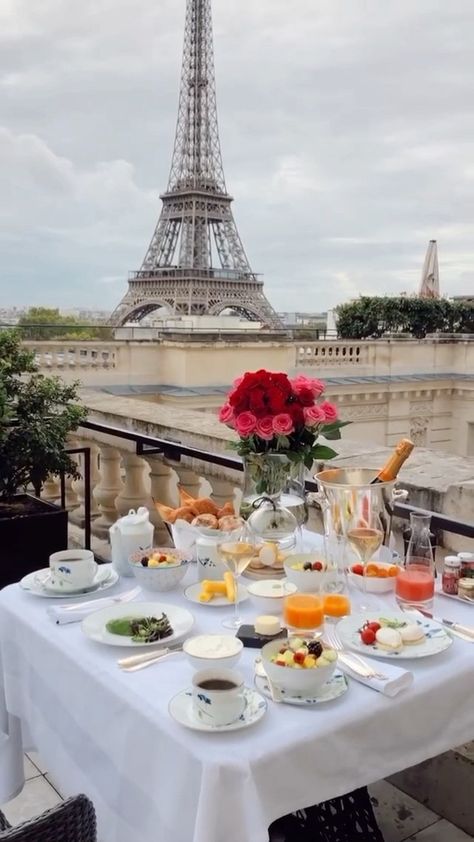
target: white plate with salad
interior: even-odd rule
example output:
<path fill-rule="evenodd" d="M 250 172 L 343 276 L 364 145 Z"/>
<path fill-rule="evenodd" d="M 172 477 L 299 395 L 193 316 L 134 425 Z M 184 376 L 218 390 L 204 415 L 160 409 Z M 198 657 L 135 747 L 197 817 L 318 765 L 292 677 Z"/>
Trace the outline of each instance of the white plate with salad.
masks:
<path fill-rule="evenodd" d="M 147 603 L 138 603 L 117 605 L 92 613 L 83 620 L 81 626 L 83 632 L 90 639 L 96 642 L 112 646 L 133 647 L 167 645 L 184 637 L 190 630 L 195 622 L 191 613 L 186 609 L 173 605 L 155 602 Z"/>
<path fill-rule="evenodd" d="M 383 658 L 391 658 L 399 660 L 428 657 L 445 651 L 453 642 L 452 638 L 441 625 L 429 619 L 407 614 L 388 614 L 381 616 L 376 611 L 369 613 L 351 615 L 341 620 L 337 625 L 337 631 L 344 647 L 356 651 L 362 655 Z"/>

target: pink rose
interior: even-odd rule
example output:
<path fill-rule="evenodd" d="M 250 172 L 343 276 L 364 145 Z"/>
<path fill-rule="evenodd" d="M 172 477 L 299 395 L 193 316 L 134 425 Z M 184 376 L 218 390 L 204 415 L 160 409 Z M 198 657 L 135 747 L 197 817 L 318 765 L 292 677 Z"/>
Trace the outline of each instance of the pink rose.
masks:
<path fill-rule="evenodd" d="M 252 412 L 244 411 L 239 414 L 235 419 L 235 429 L 241 437 L 245 438 L 251 435 L 255 430 L 257 422 L 256 416 Z"/>
<path fill-rule="evenodd" d="M 273 422 L 273 416 L 265 416 L 257 421 L 256 432 L 257 436 L 266 441 L 270 441 L 274 437 Z"/>
<path fill-rule="evenodd" d="M 327 401 L 325 401 L 320 405 L 320 409 L 324 411 L 325 417 L 326 422 L 332 423 L 338 419 L 338 411 L 336 406 Z"/>
<path fill-rule="evenodd" d="M 288 413 L 281 413 L 274 416 L 273 421 L 273 430 L 275 434 L 280 435 L 286 436 L 290 434 L 294 431 L 294 426 L 293 421 L 291 417 Z"/>
<path fill-rule="evenodd" d="M 315 404 L 314 406 L 306 407 L 304 409 L 305 426 L 310 427 L 315 426 L 319 424 L 324 424 L 326 420 L 326 416 L 324 411 L 320 406 Z"/>
<path fill-rule="evenodd" d="M 299 375 L 291 381 L 292 388 L 297 396 L 301 390 L 309 390 L 315 398 L 319 397 L 325 390 L 325 384 L 320 380 L 313 378 L 309 378 L 303 375 Z"/>
<path fill-rule="evenodd" d="M 233 408 L 227 403 L 220 408 L 219 413 L 219 421 L 224 424 L 228 425 L 233 426 L 234 417 L 234 413 Z"/>

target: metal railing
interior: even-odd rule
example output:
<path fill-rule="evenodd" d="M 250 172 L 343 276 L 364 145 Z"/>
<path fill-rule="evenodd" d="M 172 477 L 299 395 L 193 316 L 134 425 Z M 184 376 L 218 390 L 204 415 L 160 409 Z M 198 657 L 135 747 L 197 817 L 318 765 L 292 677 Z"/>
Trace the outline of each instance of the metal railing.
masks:
<path fill-rule="evenodd" d="M 244 468 L 241 458 L 206 451 L 183 444 L 179 441 L 172 441 L 155 437 L 93 421 L 85 421 L 78 428 L 99 433 L 115 438 L 134 443 L 136 455 L 143 456 L 160 454 L 169 459 L 178 462 L 184 457 L 197 460 L 234 471 L 243 472 Z M 411 513 L 427 513 L 431 515 L 431 527 L 434 532 L 444 531 L 474 540 L 474 522 L 468 522 L 449 517 L 445 514 L 423 510 L 409 504 L 396 502 L 393 511 L 393 515 L 408 521 Z M 306 492 L 318 492 L 317 483 L 308 479 L 305 484 Z M 84 478 L 86 486 L 88 481 Z"/>

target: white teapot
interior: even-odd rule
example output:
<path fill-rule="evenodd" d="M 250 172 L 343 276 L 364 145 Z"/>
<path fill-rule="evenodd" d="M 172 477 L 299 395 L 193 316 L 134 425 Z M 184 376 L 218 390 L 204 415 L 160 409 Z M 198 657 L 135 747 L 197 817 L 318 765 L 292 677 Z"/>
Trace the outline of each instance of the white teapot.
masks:
<path fill-rule="evenodd" d="M 149 550 L 153 547 L 154 526 L 149 520 L 149 512 L 147 508 L 141 507 L 136 511 L 132 508 L 127 515 L 117 520 L 109 529 L 113 568 L 122 576 L 134 576 L 129 564 L 129 557 L 138 550 Z"/>

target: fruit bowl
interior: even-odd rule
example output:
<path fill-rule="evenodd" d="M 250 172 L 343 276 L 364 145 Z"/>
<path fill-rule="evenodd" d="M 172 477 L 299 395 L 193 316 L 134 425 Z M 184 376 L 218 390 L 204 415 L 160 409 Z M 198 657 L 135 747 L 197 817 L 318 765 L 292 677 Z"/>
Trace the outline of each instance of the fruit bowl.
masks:
<path fill-rule="evenodd" d="M 365 588 L 368 593 L 373 593 L 377 594 L 388 593 L 395 590 L 395 584 L 397 576 L 398 568 L 397 564 L 393 564 L 378 562 L 369 562 L 367 566 L 367 571 L 368 575 L 364 576 L 354 571 L 362 566 L 356 564 L 351 566 L 348 571 L 348 578 L 351 585 L 363 592 Z M 364 578 L 366 582 L 366 586 L 364 588 Z M 376 575 L 377 570 L 380 575 Z"/>
<path fill-rule="evenodd" d="M 336 572 L 335 567 L 329 567 L 323 557 L 316 552 L 311 553 L 300 553 L 288 556 L 284 563 L 284 568 L 286 576 L 289 582 L 294 583 L 300 593 L 316 593 L 324 589 L 335 576 Z M 313 569 L 315 565 L 322 565 L 322 570 Z M 312 565 L 312 569 L 308 569 L 304 569 L 304 565 Z"/>
<path fill-rule="evenodd" d="M 307 696 L 315 695 L 318 691 L 332 676 L 337 666 L 337 658 L 326 666 L 317 667 L 306 669 L 299 669 L 287 666 L 280 666 L 271 660 L 287 642 L 283 638 L 265 644 L 261 651 L 261 655 L 264 668 L 271 682 L 288 693 L 294 695 L 299 694 Z"/>
<path fill-rule="evenodd" d="M 150 550 L 136 552 L 130 556 L 129 563 L 134 575 L 139 583 L 144 589 L 157 592 L 163 592 L 172 590 L 177 587 L 186 574 L 189 560 L 187 553 L 179 550 L 167 548 L 154 548 Z M 170 560 L 165 563 L 159 563 L 155 566 L 144 566 L 141 561 L 147 556 L 150 560 L 153 555 L 165 556 Z"/>

